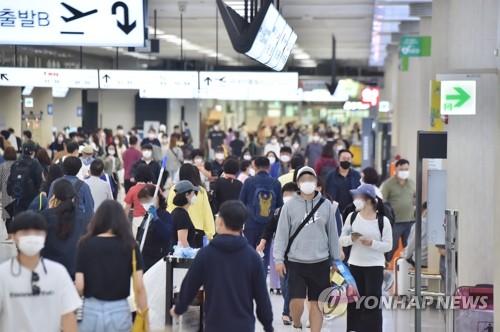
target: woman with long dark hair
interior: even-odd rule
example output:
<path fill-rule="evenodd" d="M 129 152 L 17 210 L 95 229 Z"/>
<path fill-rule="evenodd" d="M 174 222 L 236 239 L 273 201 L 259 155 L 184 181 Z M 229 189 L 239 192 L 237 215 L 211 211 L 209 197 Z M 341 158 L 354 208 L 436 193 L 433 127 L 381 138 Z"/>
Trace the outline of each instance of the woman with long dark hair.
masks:
<path fill-rule="evenodd" d="M 40 148 L 37 152 L 35 157 L 38 161 L 42 167 L 43 171 L 43 175 L 44 179 L 45 179 L 48 173 L 49 168 L 52 164 L 52 162 L 46 149 L 42 148 Z"/>
<path fill-rule="evenodd" d="M 195 186 L 200 188 L 198 192 L 196 201 L 193 205 L 189 207 L 188 212 L 196 231 L 194 243 L 191 247 L 199 248 L 203 246 L 203 237 L 206 236 L 210 241 L 215 234 L 215 223 L 207 192 L 202 183 L 199 170 L 194 166 L 190 164 L 183 164 L 179 170 L 179 179 L 182 181 L 188 181 Z M 174 186 L 172 187 L 168 197 L 168 210 L 171 214 L 177 204 L 175 206 L 174 198 L 176 195 Z"/>
<path fill-rule="evenodd" d="M 54 185 L 54 193 L 49 202 L 49 208 L 41 213 L 47 221 L 48 228 L 45 246 L 42 252 L 43 256 L 64 265 L 74 280 L 77 245 L 80 238 L 85 234 L 89 221 L 88 217 L 84 214 L 77 213 L 74 201 L 76 194 L 72 184 L 67 180 L 63 179 L 58 181 Z"/>
<path fill-rule="evenodd" d="M 117 154 L 117 148 L 114 143 L 110 143 L 110 144 L 106 146 L 106 153 L 101 158 L 104 164 L 104 173 L 105 181 L 109 183 L 112 189 L 113 197 L 116 201 L 120 187 L 120 182 L 118 174 L 122 168 L 122 163 L 120 159 Z"/>
<path fill-rule="evenodd" d="M 80 241 L 78 249 L 76 268 L 76 287 L 80 294 L 84 296 L 83 318 L 79 326 L 79 331 L 84 332 L 131 331 L 132 325 L 132 317 L 127 299 L 130 294 L 130 284 L 133 268 L 133 251 L 135 251 L 137 266 L 135 291 L 137 295 L 138 311 L 147 314 L 147 297 L 143 282 L 144 263 L 137 243 L 132 234 L 130 224 L 120 204 L 115 201 L 108 200 L 101 204 L 91 221 L 87 233 Z"/>
<path fill-rule="evenodd" d="M 172 134 L 170 138 L 168 149 L 166 152 L 166 156 L 168 157 L 167 170 L 169 172 L 171 180 L 175 182 L 178 178 L 178 173 L 180 168 L 184 162 L 184 157 L 183 152 L 181 148 L 177 146 L 178 144 L 178 137 L 176 134 Z"/>
<path fill-rule="evenodd" d="M 42 183 L 41 190 L 46 195 L 48 195 L 51 186 L 54 181 L 64 176 L 64 172 L 63 168 L 61 164 L 54 164 L 49 167 L 47 175 L 44 182 Z"/>
<path fill-rule="evenodd" d="M 171 214 L 166 211 L 167 205 L 165 197 L 159 191 L 155 198 L 156 185 L 148 184 L 141 189 L 138 195 L 139 200 L 144 209 L 148 212 L 145 216 L 143 222 L 144 226 L 148 218 L 150 219 L 148 230 L 142 251 L 145 265 L 144 273 L 146 271 L 169 253 L 172 248 L 174 234 L 172 218 Z M 144 236 L 142 229 L 139 229 L 137 237 L 139 244 Z"/>

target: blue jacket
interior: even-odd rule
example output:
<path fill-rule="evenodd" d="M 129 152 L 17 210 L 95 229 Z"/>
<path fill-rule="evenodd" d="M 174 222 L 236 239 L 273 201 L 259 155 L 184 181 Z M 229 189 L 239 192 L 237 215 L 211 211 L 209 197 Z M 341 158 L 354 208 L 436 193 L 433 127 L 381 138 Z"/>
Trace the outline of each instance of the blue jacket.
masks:
<path fill-rule="evenodd" d="M 264 327 L 264 331 L 268 332 L 273 331 L 273 313 L 264 275 L 263 267 L 260 257 L 243 236 L 225 235 L 218 235 L 210 244 L 199 251 L 192 263 L 182 283 L 181 289 L 175 311 L 179 315 L 187 311 L 189 305 L 193 300 L 202 285 L 206 294 L 205 299 L 205 332 L 255 332 L 254 300 L 255 300 L 257 317 Z"/>
<path fill-rule="evenodd" d="M 255 177 L 252 177 L 246 180 L 241 190 L 239 200 L 242 201 L 249 210 L 252 210 L 254 197 L 254 193 L 256 189 L 256 184 L 263 183 L 267 181 L 271 181 L 274 183 L 273 190 L 275 193 L 277 201 L 276 208 L 283 206 L 283 199 L 281 189 L 281 185 L 279 181 L 273 178 L 265 171 L 260 171 L 262 172 L 257 173 Z M 245 224 L 245 228 L 255 228 L 260 227 L 256 220 L 255 221 L 250 214 L 249 218 Z M 271 221 L 272 217 L 271 215 L 270 219 Z"/>
<path fill-rule="evenodd" d="M 270 169 L 270 173 L 269 173 L 272 178 L 277 179 L 279 178 L 280 174 L 279 175 L 280 169 L 280 162 L 278 161 L 271 165 Z"/>
<path fill-rule="evenodd" d="M 353 203 L 352 202 L 352 198 L 348 192 L 349 201 L 343 201 L 342 196 L 346 196 L 346 193 L 342 193 L 339 196 L 339 188 L 343 187 L 344 183 L 342 181 L 349 181 L 348 186 L 349 190 L 355 189 L 360 186 L 360 182 L 361 176 L 359 172 L 351 168 L 345 180 L 339 174 L 339 167 L 336 170 L 332 172 L 327 176 L 326 183 L 326 192 L 331 195 L 333 199 L 339 203 L 339 208 L 341 213 L 349 204 Z"/>

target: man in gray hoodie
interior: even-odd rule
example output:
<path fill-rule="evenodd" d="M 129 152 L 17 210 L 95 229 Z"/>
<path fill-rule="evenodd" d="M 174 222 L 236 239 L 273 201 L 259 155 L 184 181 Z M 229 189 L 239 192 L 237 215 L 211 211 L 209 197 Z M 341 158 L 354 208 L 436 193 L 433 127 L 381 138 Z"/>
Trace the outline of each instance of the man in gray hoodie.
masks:
<path fill-rule="evenodd" d="M 321 292 L 330 286 L 330 270 L 336 260 L 340 259 L 339 250 L 339 242 L 335 216 L 331 203 L 322 197 L 320 193 L 316 191 L 317 185 L 317 175 L 311 167 L 302 167 L 297 174 L 297 183 L 300 189 L 300 194 L 296 195 L 283 206 L 278 224 L 274 245 L 274 255 L 277 273 L 281 276 L 288 275 L 288 284 L 291 301 L 291 313 L 295 330 L 302 330 L 301 319 L 304 308 L 304 299 L 308 299 L 311 304 L 309 318 L 312 332 L 320 332 L 323 321 L 323 314 L 318 305 L 318 299 Z M 293 240 L 294 235 L 311 212 L 318 204 L 317 210 L 307 222 Z"/>

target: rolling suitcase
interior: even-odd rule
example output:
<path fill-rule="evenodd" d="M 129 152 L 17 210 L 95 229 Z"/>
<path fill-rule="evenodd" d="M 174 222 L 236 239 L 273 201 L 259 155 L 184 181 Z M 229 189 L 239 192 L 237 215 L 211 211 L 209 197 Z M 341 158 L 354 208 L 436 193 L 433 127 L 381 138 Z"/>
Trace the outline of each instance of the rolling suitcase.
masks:
<path fill-rule="evenodd" d="M 455 293 L 455 298 L 459 297 L 458 306 L 454 311 L 454 332 L 493 332 L 494 323 L 493 292 L 493 285 L 476 285 L 478 286 L 470 287 L 466 286 L 458 288 Z"/>
<path fill-rule="evenodd" d="M 403 296 L 408 297 L 410 294 L 409 290 L 410 286 L 410 278 L 409 274 L 410 264 L 403 258 L 398 258 L 396 261 L 395 275 L 396 285 L 395 289 L 396 291 L 396 296 L 403 297 Z"/>

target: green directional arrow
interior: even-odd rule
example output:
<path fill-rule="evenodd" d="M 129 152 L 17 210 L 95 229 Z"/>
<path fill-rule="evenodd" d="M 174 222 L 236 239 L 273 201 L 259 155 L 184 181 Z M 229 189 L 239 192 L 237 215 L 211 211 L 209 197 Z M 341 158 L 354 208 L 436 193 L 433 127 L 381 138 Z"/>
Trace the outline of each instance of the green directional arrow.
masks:
<path fill-rule="evenodd" d="M 463 88 L 459 87 L 454 87 L 454 90 L 459 94 L 447 95 L 446 96 L 446 100 L 449 101 L 457 101 L 457 103 L 453 106 L 458 108 L 459 107 L 463 106 L 471 97 Z"/>

